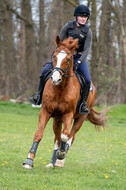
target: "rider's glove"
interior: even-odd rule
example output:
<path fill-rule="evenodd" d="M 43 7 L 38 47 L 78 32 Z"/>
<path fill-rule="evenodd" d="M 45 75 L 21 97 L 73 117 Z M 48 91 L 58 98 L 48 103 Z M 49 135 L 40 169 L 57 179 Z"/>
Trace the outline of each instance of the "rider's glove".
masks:
<path fill-rule="evenodd" d="M 78 68 L 81 63 L 82 63 L 79 59 L 74 65 L 73 69 L 74 71 L 75 72 Z"/>

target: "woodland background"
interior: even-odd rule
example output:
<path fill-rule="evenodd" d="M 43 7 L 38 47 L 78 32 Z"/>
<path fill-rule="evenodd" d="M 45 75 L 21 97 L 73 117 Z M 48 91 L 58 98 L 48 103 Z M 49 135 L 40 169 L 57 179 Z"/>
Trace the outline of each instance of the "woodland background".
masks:
<path fill-rule="evenodd" d="M 125 80 L 126 74 L 126 6 L 126 0 L 72 0 L 0 0 L 0 96 L 9 96 L 13 98 L 22 97 L 27 97 L 27 98 L 37 90 L 39 78 L 43 65 L 51 59 L 51 55 L 55 48 L 55 38 L 60 32 L 62 26 L 70 20 L 74 20 L 73 13 L 76 6 L 82 3 L 90 7 L 91 12 L 89 23 L 90 27 L 93 33 L 93 39 L 91 51 L 88 57 L 88 61 L 92 80 L 97 90 L 97 98 L 99 99 L 99 103 L 109 104 L 126 103 L 126 84 Z"/>

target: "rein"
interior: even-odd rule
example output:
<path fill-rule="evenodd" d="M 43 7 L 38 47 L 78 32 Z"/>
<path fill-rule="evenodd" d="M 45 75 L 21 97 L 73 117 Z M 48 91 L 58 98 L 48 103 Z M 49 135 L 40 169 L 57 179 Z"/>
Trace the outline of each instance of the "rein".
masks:
<path fill-rule="evenodd" d="M 59 71 L 61 75 L 62 79 L 64 76 L 65 78 L 72 77 L 76 74 L 74 72 L 74 75 L 66 75 L 66 74 L 69 70 L 71 61 L 72 59 L 73 53 L 71 52 L 65 52 L 67 54 L 71 54 L 71 56 L 69 60 L 67 62 L 69 61 L 69 64 L 67 68 L 65 69 L 67 70 L 65 70 L 61 68 L 57 67 L 51 68 L 53 69 L 49 69 L 46 71 L 52 71 L 52 73 L 55 69 L 55 71 Z M 47 64 L 51 64 L 52 66 L 53 67 L 52 62 L 53 61 L 49 62 L 48 62 L 43 65 L 42 69 L 44 69 Z M 53 58 L 53 56 L 56 50 L 58 52 L 64 53 L 64 52 L 58 51 L 57 49 L 54 51 L 53 52 L 51 56 L 51 61 Z"/>

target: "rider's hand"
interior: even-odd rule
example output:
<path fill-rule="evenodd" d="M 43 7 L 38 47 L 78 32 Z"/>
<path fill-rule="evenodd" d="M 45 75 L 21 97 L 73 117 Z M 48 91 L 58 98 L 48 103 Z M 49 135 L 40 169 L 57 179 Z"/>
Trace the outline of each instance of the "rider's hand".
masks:
<path fill-rule="evenodd" d="M 81 63 L 81 61 L 79 60 L 74 64 L 73 69 L 74 73 L 78 68 Z"/>

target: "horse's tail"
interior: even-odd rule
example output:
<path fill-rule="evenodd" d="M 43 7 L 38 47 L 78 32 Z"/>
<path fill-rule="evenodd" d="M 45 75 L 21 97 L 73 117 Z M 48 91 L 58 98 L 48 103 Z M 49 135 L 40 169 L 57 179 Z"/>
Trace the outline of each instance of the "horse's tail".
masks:
<path fill-rule="evenodd" d="M 100 112 L 98 112 L 92 107 L 89 114 L 88 113 L 87 119 L 96 126 L 95 127 L 96 129 L 99 125 L 99 128 L 101 126 L 106 127 L 106 123 L 109 116 L 106 115 L 106 114 L 110 109 L 109 108 L 105 109 Z"/>

